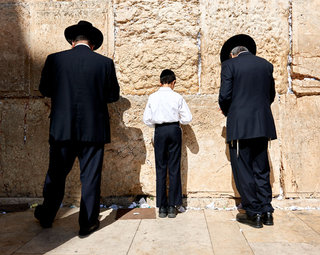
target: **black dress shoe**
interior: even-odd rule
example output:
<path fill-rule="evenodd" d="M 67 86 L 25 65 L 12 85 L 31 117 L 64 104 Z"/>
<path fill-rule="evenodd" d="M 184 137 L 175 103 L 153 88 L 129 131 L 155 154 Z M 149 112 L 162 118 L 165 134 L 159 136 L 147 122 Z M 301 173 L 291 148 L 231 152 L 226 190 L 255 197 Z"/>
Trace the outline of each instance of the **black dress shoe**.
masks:
<path fill-rule="evenodd" d="M 249 216 L 245 213 L 238 213 L 236 217 L 236 219 L 238 222 L 246 224 L 255 228 L 262 228 L 263 226 L 262 222 L 262 218 L 260 214 L 256 214 L 252 216 Z"/>
<path fill-rule="evenodd" d="M 39 205 L 35 208 L 34 215 L 37 220 L 39 220 L 39 222 L 41 226 L 41 227 L 46 228 L 51 228 L 52 226 L 52 221 L 44 218 L 43 207 L 43 205 Z"/>
<path fill-rule="evenodd" d="M 175 218 L 176 216 L 176 210 L 175 206 L 169 206 L 168 211 L 168 218 Z"/>
<path fill-rule="evenodd" d="M 87 236 L 94 232 L 98 229 L 100 224 L 99 220 L 97 220 L 94 224 L 88 227 L 80 227 L 79 234 L 79 236 Z"/>
<path fill-rule="evenodd" d="M 161 218 L 165 218 L 167 216 L 168 212 L 167 207 L 161 206 L 159 209 L 159 217 Z"/>
<path fill-rule="evenodd" d="M 262 216 L 263 222 L 264 225 L 268 225 L 269 226 L 274 225 L 272 212 L 266 212 L 268 213 L 264 213 Z"/>

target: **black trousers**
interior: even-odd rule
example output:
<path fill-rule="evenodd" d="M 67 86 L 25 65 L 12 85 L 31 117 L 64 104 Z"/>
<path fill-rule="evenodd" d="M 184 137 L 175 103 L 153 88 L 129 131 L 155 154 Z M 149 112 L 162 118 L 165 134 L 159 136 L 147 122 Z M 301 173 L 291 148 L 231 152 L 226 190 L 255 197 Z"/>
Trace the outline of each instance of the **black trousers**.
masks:
<path fill-rule="evenodd" d="M 229 144 L 230 156 L 233 174 L 236 186 L 241 197 L 241 202 L 248 215 L 251 216 L 255 214 L 262 214 L 268 212 L 273 212 L 274 210 L 271 204 L 272 198 L 272 192 L 270 182 L 270 170 L 268 158 L 268 139 L 263 137 L 258 138 L 239 140 L 239 147 L 237 153 L 237 142 L 233 140 L 233 144 Z"/>
<path fill-rule="evenodd" d="M 180 171 L 181 161 L 181 144 L 182 140 L 181 133 L 181 129 L 178 122 L 176 123 L 168 123 L 156 125 L 155 129 L 154 140 L 154 145 L 156 168 L 156 203 L 157 207 L 164 206 L 173 206 L 182 204 L 182 198 L 181 175 Z M 169 193 L 167 198 L 167 169 L 169 174 Z"/>
<path fill-rule="evenodd" d="M 50 141 L 50 151 L 49 168 L 45 180 L 43 191 L 43 195 L 44 199 L 43 206 L 44 217 L 50 221 L 53 221 L 57 213 L 64 196 L 66 178 L 73 166 L 75 159 L 78 157 L 80 165 L 80 178 L 82 186 L 81 191 L 81 198 L 79 218 L 79 223 L 81 227 L 91 226 L 98 219 L 100 208 L 100 196 L 101 174 L 104 151 L 104 144 L 96 144 L 81 142 L 56 142 Z"/>

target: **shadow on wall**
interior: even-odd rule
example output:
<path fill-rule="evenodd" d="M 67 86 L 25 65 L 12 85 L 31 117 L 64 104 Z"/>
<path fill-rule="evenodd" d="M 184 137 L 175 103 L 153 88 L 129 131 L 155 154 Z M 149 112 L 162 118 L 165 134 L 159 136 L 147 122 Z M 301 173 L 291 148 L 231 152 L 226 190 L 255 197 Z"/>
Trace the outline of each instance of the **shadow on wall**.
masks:
<path fill-rule="evenodd" d="M 28 3 L 23 3 L 20 1 L 11 0 L 0 3 L 0 21 L 2 25 L 0 29 L 0 98 L 8 98 L 12 97 L 17 98 L 28 98 L 41 95 L 40 94 L 37 89 L 40 75 L 40 71 L 44 63 L 42 59 L 41 60 L 33 57 L 34 53 L 31 45 L 37 44 L 37 40 L 41 40 L 41 38 L 33 38 L 31 35 L 31 24 L 30 11 Z"/>
<path fill-rule="evenodd" d="M 105 146 L 105 156 L 103 170 L 102 182 L 103 186 L 101 188 L 103 197 L 108 196 L 145 195 L 142 190 L 140 178 L 141 165 L 145 163 L 146 157 L 146 148 L 141 129 L 127 126 L 123 119 L 124 112 L 131 107 L 131 103 L 127 98 L 121 97 L 119 101 L 109 105 L 111 132 L 111 143 Z"/>
<path fill-rule="evenodd" d="M 54 19 L 53 14 L 61 11 L 53 9 L 51 14 L 46 23 L 39 23 L 45 14 L 45 10 L 40 8 L 47 5 L 46 1 L 41 2 L 8 0 L 0 3 L 0 20 L 2 25 L 0 29 L 0 98 L 6 100 L 1 100 L 0 131 L 2 138 L 0 142 L 0 174 L 1 196 L 42 197 L 43 183 L 48 166 L 49 149 L 48 136 L 50 101 L 41 97 L 38 88 L 41 72 L 46 56 L 60 49 L 71 49 L 63 37 L 63 31 L 69 24 L 62 21 L 51 23 L 60 17 Z M 105 155 L 101 190 L 103 196 L 115 195 L 142 194 L 140 179 L 141 165 L 145 163 L 146 151 L 141 129 L 126 126 L 123 120 L 123 113 L 132 106 L 127 98 L 121 98 L 118 102 L 109 105 L 112 143 L 105 146 Z M 77 161 L 68 177 L 66 185 L 66 197 L 70 195 L 79 198 L 80 191 L 79 170 Z M 58 38 L 55 43 L 45 44 L 53 38 Z M 43 35 L 54 33 L 58 31 L 57 35 L 47 37 Z M 72 25 L 79 20 L 74 21 L 70 18 L 66 18 Z M 39 27 L 37 32 L 31 31 L 35 25 Z M 38 12 L 31 12 L 36 6 Z M 105 40 L 108 39 L 104 30 Z M 55 8 L 59 3 L 53 3 Z M 31 181 L 26 183 L 26 179 Z"/>
<path fill-rule="evenodd" d="M 187 197 L 188 193 L 188 186 L 187 188 L 188 182 L 188 156 L 187 147 L 192 154 L 197 154 L 199 151 L 199 145 L 198 143 L 194 132 L 190 125 L 181 125 L 182 131 L 182 137 L 181 168 L 181 173 L 182 189 L 182 193 L 184 197 Z M 186 203 L 185 206 L 187 206 Z"/>
<path fill-rule="evenodd" d="M 0 1 L 0 20 L 1 24 L 0 29 L 0 105 L 1 109 L 0 118 L 0 131 L 1 135 L 0 146 L 0 196 L 27 197 L 32 197 L 41 196 L 42 192 L 42 187 L 47 168 L 48 146 L 48 118 L 50 107 L 47 100 L 37 100 L 40 94 L 37 90 L 39 79 L 41 69 L 43 65 L 43 61 L 33 57 L 31 46 L 32 40 L 30 33 L 31 28 L 30 23 L 30 15 L 27 3 L 20 1 L 8 0 L 10 1 Z M 29 180 L 27 184 L 25 180 Z"/>

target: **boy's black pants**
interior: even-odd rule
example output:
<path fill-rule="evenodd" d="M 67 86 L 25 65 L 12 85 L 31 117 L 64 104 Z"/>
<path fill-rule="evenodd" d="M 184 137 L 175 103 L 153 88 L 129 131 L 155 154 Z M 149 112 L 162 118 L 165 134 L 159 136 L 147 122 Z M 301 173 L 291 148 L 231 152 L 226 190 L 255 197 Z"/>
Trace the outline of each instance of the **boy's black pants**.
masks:
<path fill-rule="evenodd" d="M 248 215 L 252 216 L 256 214 L 262 214 L 268 212 L 273 212 L 274 210 L 271 204 L 272 198 L 272 191 L 270 183 L 270 170 L 268 158 L 268 139 L 264 137 L 248 139 L 239 140 L 238 150 L 237 148 L 237 141 L 233 141 L 233 145 L 229 144 L 230 156 L 233 174 L 236 186 L 241 197 L 241 202 L 243 207 Z"/>
<path fill-rule="evenodd" d="M 81 142 L 50 142 L 50 153 L 49 168 L 46 177 L 43 192 L 44 201 L 43 204 L 43 217 L 48 221 L 53 221 L 56 215 L 64 196 L 66 178 L 73 166 L 75 159 L 78 157 L 80 165 L 81 195 L 79 219 L 79 223 L 80 227 L 87 227 L 92 225 L 97 222 L 100 210 L 100 194 L 101 174 L 104 152 L 104 144 L 97 144 Z"/>
<path fill-rule="evenodd" d="M 154 141 L 154 145 L 156 168 L 156 203 L 157 207 L 164 206 L 173 206 L 182 204 L 182 197 L 181 176 L 180 172 L 181 150 L 181 144 L 182 140 L 181 133 L 181 129 L 178 122 L 173 123 L 157 124 L 155 128 Z M 169 193 L 167 199 L 167 186 L 166 184 L 167 180 L 167 168 L 169 175 Z"/>

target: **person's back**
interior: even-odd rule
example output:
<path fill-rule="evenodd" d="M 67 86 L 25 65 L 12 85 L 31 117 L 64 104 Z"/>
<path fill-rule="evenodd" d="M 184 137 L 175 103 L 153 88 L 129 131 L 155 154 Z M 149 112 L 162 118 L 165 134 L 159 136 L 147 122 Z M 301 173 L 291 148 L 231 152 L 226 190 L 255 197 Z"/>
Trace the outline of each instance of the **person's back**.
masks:
<path fill-rule="evenodd" d="M 273 80 L 272 76 L 273 68 L 272 64 L 262 58 L 255 56 L 248 52 L 241 53 L 237 58 L 230 59 L 223 64 L 227 64 L 234 76 L 234 85 L 232 98 L 232 102 L 239 104 L 239 109 L 246 108 L 255 110 L 256 109 L 260 109 L 265 107 L 269 107 L 273 100 L 273 98 L 270 94 L 272 87 Z M 232 110 L 232 104 L 229 113 L 231 109 Z"/>
<path fill-rule="evenodd" d="M 222 63 L 222 74 L 232 77 L 232 93 L 231 95 L 227 92 L 225 84 L 229 81 L 222 76 L 221 92 L 219 97 L 224 113 L 228 116 L 227 120 L 228 124 L 227 131 L 227 141 L 246 138 L 263 137 L 263 136 L 268 137 L 275 138 L 275 127 L 269 123 L 273 123 L 273 119 L 270 107 L 275 95 L 273 74 L 273 68 L 272 64 L 262 58 L 255 56 L 249 52 L 243 52 L 235 58 L 227 60 Z M 226 97 L 230 97 L 230 104 L 225 109 L 224 106 Z"/>
<path fill-rule="evenodd" d="M 114 84 L 117 84 L 116 78 L 112 78 L 114 75 L 114 65 L 112 60 L 94 52 L 88 47 L 84 45 L 79 45 L 70 50 L 64 51 L 49 55 L 47 60 L 50 70 L 48 75 L 42 77 L 39 89 L 42 94 L 51 97 L 52 106 L 51 117 L 50 135 L 56 140 L 62 141 L 71 140 L 93 142 L 109 142 L 108 138 L 109 134 L 106 128 L 109 124 L 109 120 L 107 103 L 115 101 L 119 98 L 119 91 L 115 89 Z"/>
<path fill-rule="evenodd" d="M 149 96 L 149 100 L 153 104 L 149 104 L 150 110 L 153 117 L 151 126 L 155 124 L 161 124 L 165 122 L 175 122 L 180 121 L 181 124 L 186 124 L 189 122 L 189 118 L 185 118 L 188 113 L 184 112 L 184 107 L 185 102 L 182 96 L 174 91 L 168 87 L 161 87 L 158 91 L 154 93 Z M 145 118 L 146 125 L 150 121 L 151 123 L 151 119 Z"/>

